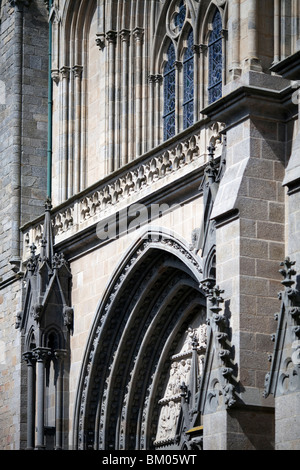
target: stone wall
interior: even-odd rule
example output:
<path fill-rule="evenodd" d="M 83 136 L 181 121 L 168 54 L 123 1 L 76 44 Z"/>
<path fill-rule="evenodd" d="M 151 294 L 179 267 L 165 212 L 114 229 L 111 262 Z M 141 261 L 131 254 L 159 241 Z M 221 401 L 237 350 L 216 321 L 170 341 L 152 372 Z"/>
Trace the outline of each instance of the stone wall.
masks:
<path fill-rule="evenodd" d="M 18 449 L 22 440 L 24 410 L 22 410 L 21 381 L 22 383 L 21 337 L 15 329 L 16 316 L 21 308 L 22 283 L 17 273 L 23 268 L 20 262 L 21 248 L 19 227 L 42 213 L 46 194 L 47 130 L 47 86 L 48 64 L 48 26 L 46 9 L 43 0 L 34 0 L 28 8 L 20 2 L 11 2 L 7 1 L 1 2 L 0 17 L 0 187 L 0 237 L 1 241 L 0 256 L 0 431 L 0 448 L 6 450 Z"/>

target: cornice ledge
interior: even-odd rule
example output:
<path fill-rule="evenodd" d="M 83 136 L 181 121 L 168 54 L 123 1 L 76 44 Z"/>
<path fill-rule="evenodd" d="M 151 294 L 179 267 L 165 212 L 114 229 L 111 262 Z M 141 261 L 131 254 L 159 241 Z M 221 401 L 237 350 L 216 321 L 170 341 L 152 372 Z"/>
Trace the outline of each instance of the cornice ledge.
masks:
<path fill-rule="evenodd" d="M 297 107 L 292 100 L 292 96 L 294 89 L 292 84 L 280 90 L 269 89 L 251 85 L 243 85 L 233 90 L 215 102 L 203 109 L 202 113 L 210 118 L 211 120 L 225 123 L 227 127 L 231 126 L 237 121 L 253 116 L 264 118 L 276 119 L 285 121 L 294 117 L 297 113 Z"/>

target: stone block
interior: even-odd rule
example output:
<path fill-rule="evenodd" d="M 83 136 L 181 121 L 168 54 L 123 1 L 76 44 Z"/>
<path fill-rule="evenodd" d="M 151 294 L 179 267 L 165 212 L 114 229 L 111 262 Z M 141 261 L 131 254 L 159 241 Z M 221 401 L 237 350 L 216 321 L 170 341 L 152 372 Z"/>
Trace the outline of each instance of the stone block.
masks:
<path fill-rule="evenodd" d="M 276 223 L 259 221 L 257 223 L 257 237 L 266 240 L 275 241 L 279 241 L 283 242 L 284 240 L 284 225 L 279 223 Z"/>

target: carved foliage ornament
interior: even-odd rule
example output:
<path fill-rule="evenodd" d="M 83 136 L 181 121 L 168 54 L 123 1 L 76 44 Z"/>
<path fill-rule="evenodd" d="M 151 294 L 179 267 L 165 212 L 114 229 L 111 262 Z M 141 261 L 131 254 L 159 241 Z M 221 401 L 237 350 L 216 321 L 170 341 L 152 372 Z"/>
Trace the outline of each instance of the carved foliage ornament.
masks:
<path fill-rule="evenodd" d="M 224 301 L 222 294 L 225 292 L 217 286 L 211 288 L 207 287 L 208 311 L 208 316 L 207 320 L 208 326 L 208 351 L 205 359 L 204 372 L 201 389 L 206 389 L 206 393 L 201 400 L 201 411 L 203 412 L 206 407 L 213 411 L 222 404 L 227 409 L 233 408 L 237 401 L 237 395 L 236 366 L 234 363 L 234 356 L 233 349 L 230 338 L 230 325 L 228 317 L 222 311 L 221 305 Z"/>

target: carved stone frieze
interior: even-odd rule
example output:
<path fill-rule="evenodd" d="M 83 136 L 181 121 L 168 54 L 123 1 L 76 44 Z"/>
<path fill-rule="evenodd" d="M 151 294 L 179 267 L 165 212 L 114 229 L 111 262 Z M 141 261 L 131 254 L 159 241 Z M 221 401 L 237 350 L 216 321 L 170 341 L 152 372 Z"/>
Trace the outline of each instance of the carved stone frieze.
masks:
<path fill-rule="evenodd" d="M 70 202 L 66 202 L 58 211 L 54 211 L 52 218 L 54 236 L 64 238 L 72 234 L 72 231 L 86 228 L 87 224 L 93 224 L 107 217 L 113 211 L 117 211 L 119 204 L 125 205 L 128 200 L 132 204 L 140 200 L 144 190 L 146 194 L 156 181 L 163 183 L 163 178 L 178 178 L 189 166 L 194 167 L 196 162 L 204 159 L 203 155 L 199 155 L 202 144 L 202 129 L 173 144 L 167 149 L 162 149 L 158 151 L 152 151 L 123 171 L 119 171 L 117 177 L 112 174 L 111 178 L 91 191 L 85 191 L 85 194 Z M 43 231 L 43 222 L 39 221 L 24 231 L 24 257 L 28 258 L 31 243 L 33 243 L 40 249 Z M 215 126 L 211 126 L 206 132 L 209 140 L 213 139 L 216 153 L 220 154 L 223 144 L 219 136 L 220 129 Z M 70 69 L 63 66 L 56 78 L 68 78 Z"/>

